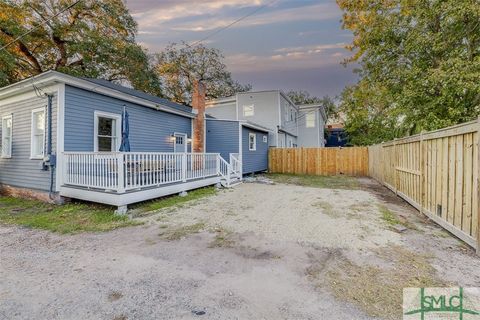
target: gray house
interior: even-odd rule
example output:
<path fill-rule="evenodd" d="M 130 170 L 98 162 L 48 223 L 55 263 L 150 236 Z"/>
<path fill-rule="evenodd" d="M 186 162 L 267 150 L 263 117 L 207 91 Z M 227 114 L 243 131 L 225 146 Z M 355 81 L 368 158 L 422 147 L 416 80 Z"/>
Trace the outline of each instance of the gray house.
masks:
<path fill-rule="evenodd" d="M 323 106 L 319 105 L 295 105 L 281 90 L 274 90 L 272 91 L 263 91 L 238 93 L 234 96 L 226 98 L 217 99 L 208 101 L 206 105 L 206 113 L 216 118 L 224 120 L 250 121 L 263 127 L 269 130 L 269 147 L 324 147 L 324 126 L 326 117 Z"/>
<path fill-rule="evenodd" d="M 225 159 L 230 159 L 231 156 L 234 156 L 241 160 L 242 167 L 240 171 L 244 174 L 266 171 L 268 168 L 268 148 L 269 130 L 259 125 L 247 121 L 231 120 L 222 120 L 207 116 L 205 125 L 206 147 L 207 152 L 219 153 Z"/>
<path fill-rule="evenodd" d="M 198 113 L 195 109 L 102 80 L 78 78 L 57 72 L 51 71 L 0 89 L 1 146 L 0 163 L 0 187 L 7 192 L 34 195 L 41 198 L 58 199 L 62 197 L 76 198 L 118 206 L 123 212 L 128 204 L 217 183 L 221 183 L 228 186 L 233 178 L 241 178 L 241 162 L 234 156 L 224 159 L 219 152 L 205 154 L 203 145 L 197 146 L 192 134 Z M 128 113 L 130 152 L 119 152 L 125 121 Z M 193 146 L 204 151 L 192 153 Z"/>

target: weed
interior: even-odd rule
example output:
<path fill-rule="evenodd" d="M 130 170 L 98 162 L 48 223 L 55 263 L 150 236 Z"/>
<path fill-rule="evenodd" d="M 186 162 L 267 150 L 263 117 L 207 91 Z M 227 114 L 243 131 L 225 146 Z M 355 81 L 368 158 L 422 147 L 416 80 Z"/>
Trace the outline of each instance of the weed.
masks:
<path fill-rule="evenodd" d="M 15 224 L 27 227 L 47 230 L 64 234 L 86 232 L 108 231 L 117 228 L 141 224 L 140 222 L 131 220 L 126 216 L 121 216 L 113 214 L 113 208 L 106 206 L 82 203 L 73 203 L 62 205 L 49 204 L 41 201 L 2 196 L 0 199 L 0 223 Z"/>
<path fill-rule="evenodd" d="M 168 208 L 172 211 L 187 206 L 187 202 L 201 199 L 206 197 L 215 195 L 217 190 L 213 187 L 207 187 L 189 191 L 187 195 L 183 197 L 177 195 L 165 197 L 158 199 L 144 202 L 131 206 L 134 212 L 141 215 L 142 214 L 149 213 L 153 211 L 157 211 L 163 209 Z"/>
<path fill-rule="evenodd" d="M 376 251 L 377 256 L 389 263 L 393 263 L 393 267 L 361 266 L 347 260 L 341 260 L 332 270 L 327 273 L 327 281 L 334 295 L 338 298 L 358 305 L 370 316 L 388 319 L 401 319 L 402 293 L 404 287 L 423 287 L 446 286 L 444 282 L 437 277 L 436 271 L 429 263 L 430 256 L 420 254 L 409 251 L 399 246 L 386 247 Z"/>
<path fill-rule="evenodd" d="M 322 188 L 335 189 L 346 189 L 350 190 L 359 189 L 360 185 L 357 179 L 353 177 L 343 176 L 327 176 L 305 175 L 281 174 L 267 174 L 266 176 L 270 179 L 277 183 L 292 184 L 302 186 Z"/>
<path fill-rule="evenodd" d="M 203 223 L 198 223 L 191 225 L 183 226 L 173 229 L 167 229 L 163 232 L 159 234 L 161 237 L 165 239 L 170 241 L 179 240 L 191 234 L 199 233 L 199 232 L 205 228 L 205 224 Z"/>
<path fill-rule="evenodd" d="M 214 239 L 209 245 L 209 247 L 212 248 L 217 247 L 230 248 L 234 246 L 235 242 L 232 238 L 232 232 L 224 229 L 217 229 L 215 230 L 216 234 Z"/>

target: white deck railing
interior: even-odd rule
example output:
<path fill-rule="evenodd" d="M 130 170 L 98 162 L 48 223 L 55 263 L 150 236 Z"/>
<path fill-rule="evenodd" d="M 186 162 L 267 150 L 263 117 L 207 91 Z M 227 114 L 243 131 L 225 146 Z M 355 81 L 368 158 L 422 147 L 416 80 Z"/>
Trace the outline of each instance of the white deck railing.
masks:
<path fill-rule="evenodd" d="M 230 158 L 229 161 L 231 166 L 232 172 L 236 174 L 237 176 L 241 178 L 242 176 L 242 162 L 240 158 L 240 154 L 236 153 L 231 153 L 229 154 Z"/>
<path fill-rule="evenodd" d="M 68 185 L 98 189 L 122 193 L 131 190 L 153 187 L 159 187 L 166 184 L 185 182 L 208 177 L 223 176 L 222 170 L 229 173 L 232 169 L 230 164 L 226 163 L 226 169 L 221 167 L 222 159 L 218 153 L 165 153 L 133 152 L 63 152 L 64 167 L 63 184 Z"/>

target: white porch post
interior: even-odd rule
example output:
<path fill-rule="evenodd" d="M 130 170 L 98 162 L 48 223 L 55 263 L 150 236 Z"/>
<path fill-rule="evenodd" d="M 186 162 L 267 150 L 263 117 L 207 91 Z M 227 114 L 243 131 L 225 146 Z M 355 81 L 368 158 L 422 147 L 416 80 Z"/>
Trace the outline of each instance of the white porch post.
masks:
<path fill-rule="evenodd" d="M 216 170 L 218 176 L 220 173 L 220 154 L 217 154 L 216 159 Z"/>
<path fill-rule="evenodd" d="M 187 155 L 188 154 L 184 153 L 182 155 L 182 181 L 185 182 L 187 181 L 186 176 L 187 178 Z M 193 157 L 192 160 L 193 162 Z"/>
<path fill-rule="evenodd" d="M 120 193 L 125 193 L 125 164 L 124 157 L 123 153 L 119 152 L 118 154 L 117 152 L 117 159 L 118 177 L 118 181 L 117 192 Z"/>

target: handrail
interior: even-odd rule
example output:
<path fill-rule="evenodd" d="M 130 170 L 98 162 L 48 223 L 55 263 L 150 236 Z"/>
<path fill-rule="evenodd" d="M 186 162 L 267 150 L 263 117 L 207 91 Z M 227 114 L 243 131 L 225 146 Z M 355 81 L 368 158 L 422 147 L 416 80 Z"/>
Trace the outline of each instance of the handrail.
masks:
<path fill-rule="evenodd" d="M 231 169 L 231 165 L 224 159 L 220 155 L 218 156 L 219 162 L 219 171 L 218 171 L 221 177 L 222 176 L 226 181 L 228 187 L 230 185 Z"/>

